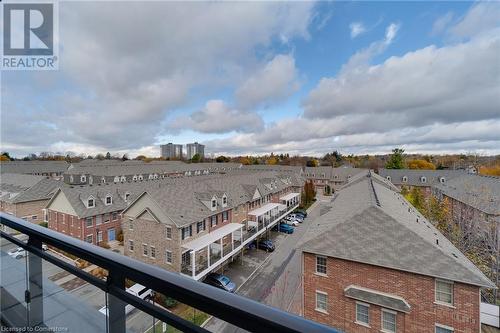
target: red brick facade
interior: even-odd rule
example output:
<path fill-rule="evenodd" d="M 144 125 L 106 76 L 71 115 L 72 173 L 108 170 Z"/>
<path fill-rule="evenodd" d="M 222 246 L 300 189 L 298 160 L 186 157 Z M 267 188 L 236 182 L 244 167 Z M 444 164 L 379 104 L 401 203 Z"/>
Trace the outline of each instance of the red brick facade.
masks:
<path fill-rule="evenodd" d="M 60 232 L 69 236 L 90 242 L 90 235 L 92 239 L 91 243 L 97 244 L 98 232 L 103 237 L 99 241 L 106 242 L 110 241 L 109 236 L 112 236 L 114 230 L 115 241 L 117 236 L 121 231 L 121 227 L 122 219 L 121 214 L 117 212 L 99 215 L 80 219 L 76 216 L 71 215 L 58 212 L 52 210 L 48 210 L 48 227 L 53 230 Z"/>
<path fill-rule="evenodd" d="M 480 332 L 480 323 L 479 312 L 480 292 L 479 287 L 455 282 L 453 286 L 454 299 L 453 307 L 435 303 L 435 278 L 366 264 L 333 258 L 327 258 L 327 276 L 316 275 L 316 255 L 304 253 L 303 258 L 304 280 L 304 294 L 303 313 L 306 318 L 326 324 L 346 332 L 366 333 L 371 332 L 381 332 L 381 307 L 373 304 L 369 306 L 370 328 L 366 327 L 356 323 L 356 300 L 344 296 L 344 289 L 351 285 L 372 289 L 381 292 L 396 295 L 405 299 L 411 307 L 410 313 L 397 312 L 396 319 L 397 328 L 396 332 L 421 333 L 435 333 L 435 324 L 439 324 L 454 328 L 454 333 L 473 333 Z M 316 291 L 320 291 L 328 294 L 327 314 L 316 310 Z"/>

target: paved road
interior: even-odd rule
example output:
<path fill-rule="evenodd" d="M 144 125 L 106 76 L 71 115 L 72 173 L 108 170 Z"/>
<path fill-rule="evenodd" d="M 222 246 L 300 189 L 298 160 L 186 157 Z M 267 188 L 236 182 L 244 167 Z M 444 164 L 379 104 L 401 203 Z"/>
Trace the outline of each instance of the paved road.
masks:
<path fill-rule="evenodd" d="M 295 232 L 287 237 L 272 254 L 268 257 L 264 263 L 239 290 L 238 294 L 282 309 L 288 311 L 300 314 L 301 304 L 301 258 L 300 253 L 294 249 L 307 230 L 309 226 L 320 213 L 322 200 L 329 200 L 322 198 L 312 206 L 304 223 L 295 228 Z M 246 332 L 217 318 L 213 318 L 207 324 L 205 328 L 212 332 L 219 332 L 230 333 L 237 332 Z M 296 307 L 291 308 L 291 305 L 299 305 Z"/>

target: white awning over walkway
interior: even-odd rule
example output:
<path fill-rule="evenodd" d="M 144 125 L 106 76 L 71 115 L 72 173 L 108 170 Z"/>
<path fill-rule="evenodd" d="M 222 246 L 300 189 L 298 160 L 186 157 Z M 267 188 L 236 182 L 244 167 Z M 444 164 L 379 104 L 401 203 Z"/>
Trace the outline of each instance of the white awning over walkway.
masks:
<path fill-rule="evenodd" d="M 287 201 L 292 199 L 300 195 L 300 193 L 296 193 L 292 192 L 294 193 L 290 193 L 282 197 L 280 197 L 280 200 Z"/>
<path fill-rule="evenodd" d="M 230 223 L 206 235 L 202 236 L 182 245 L 183 248 L 189 249 L 195 251 L 204 248 L 231 233 L 242 228 L 245 225 L 238 223 Z"/>
<path fill-rule="evenodd" d="M 280 204 L 276 203 L 267 203 L 267 204 L 249 212 L 248 211 L 248 215 L 259 216 L 263 215 L 268 212 L 280 206 Z"/>

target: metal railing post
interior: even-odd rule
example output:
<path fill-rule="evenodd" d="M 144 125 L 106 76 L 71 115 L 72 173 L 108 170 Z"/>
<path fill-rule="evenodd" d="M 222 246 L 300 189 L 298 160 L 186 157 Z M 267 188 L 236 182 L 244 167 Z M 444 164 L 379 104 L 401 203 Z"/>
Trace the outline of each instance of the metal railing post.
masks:
<path fill-rule="evenodd" d="M 26 293 L 26 303 L 28 303 L 29 315 L 29 321 L 28 325 L 32 327 L 43 326 L 43 283 L 42 260 L 43 259 L 38 256 L 29 252 L 28 257 L 28 289 Z M 41 251 L 42 249 L 42 241 L 34 237 L 29 237 L 28 244 L 35 247 Z"/>
<path fill-rule="evenodd" d="M 118 298 L 108 293 L 108 318 L 107 316 L 108 321 L 109 333 L 125 333 L 126 327 L 126 323 L 125 302 Z M 108 285 L 109 285 L 125 290 L 125 278 L 122 274 L 118 272 L 110 271 L 107 280 Z"/>

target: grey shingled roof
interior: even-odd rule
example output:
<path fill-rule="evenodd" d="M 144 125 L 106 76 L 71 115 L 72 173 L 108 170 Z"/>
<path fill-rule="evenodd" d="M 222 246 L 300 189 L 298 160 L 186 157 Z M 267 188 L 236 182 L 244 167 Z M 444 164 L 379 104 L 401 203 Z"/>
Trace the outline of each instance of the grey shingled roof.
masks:
<path fill-rule="evenodd" d="M 16 203 L 50 199 L 56 190 L 63 182 L 42 176 L 37 176 L 22 174 L 16 174 L 2 173 L 0 176 L 0 200 L 5 202 Z"/>
<path fill-rule="evenodd" d="M 494 284 L 439 232 L 435 227 L 422 216 L 400 195 L 373 173 L 367 172 L 367 176 L 349 184 L 336 193 L 330 209 L 327 213 L 317 219 L 305 235 L 301 247 L 304 252 L 314 253 L 379 266 L 490 288 L 495 288 Z"/>
<path fill-rule="evenodd" d="M 64 161 L 10 161 L 6 162 L 0 162 L 0 172 L 3 173 L 33 174 L 52 173 L 62 173 L 67 170 L 69 164 Z"/>
<path fill-rule="evenodd" d="M 384 178 L 390 177 L 391 182 L 396 185 L 425 186 L 429 186 L 440 183 L 443 177 L 445 182 L 446 182 L 454 178 L 468 173 L 466 170 L 428 170 L 406 169 L 390 169 L 381 168 L 379 171 L 379 175 Z M 421 180 L 421 176 L 426 178 L 426 182 L 424 184 Z M 406 175 L 408 181 L 404 182 L 403 179 Z"/>
<path fill-rule="evenodd" d="M 220 199 L 223 193 L 227 194 L 228 200 L 228 207 L 233 207 L 245 202 L 251 201 L 256 188 L 263 196 L 290 186 L 301 186 L 301 180 L 298 175 L 290 173 L 268 172 L 247 172 L 241 170 L 222 174 L 214 174 L 196 177 L 167 178 L 154 180 L 130 182 L 72 186 L 64 184 L 59 190 L 65 195 L 77 214 L 81 218 L 117 211 L 122 211 L 136 199 L 145 193 L 151 196 L 171 219 L 179 226 L 195 222 L 214 214 L 203 204 L 201 200 L 210 200 L 214 194 Z M 265 186 L 261 179 L 274 179 L 277 187 L 271 190 Z M 96 208 L 87 208 L 85 204 L 90 195 L 96 199 Z M 108 193 L 112 195 L 114 202 L 110 205 L 104 205 L 105 197 Z M 123 201 L 126 192 L 130 194 L 128 202 Z M 248 192 L 248 187 L 253 187 L 253 192 Z M 283 180 L 290 179 L 291 183 L 287 184 Z M 227 209 L 218 206 L 218 211 Z"/>
<path fill-rule="evenodd" d="M 335 168 L 327 166 L 322 166 L 318 167 L 304 167 L 304 176 L 307 178 L 323 179 L 327 179 L 331 181 L 340 182 L 346 182 L 356 175 L 360 173 L 366 172 L 366 169 L 355 168 L 349 167 L 341 167 Z"/>
<path fill-rule="evenodd" d="M 465 174 L 450 180 L 442 184 L 436 184 L 434 187 L 437 191 L 447 196 L 457 200 L 488 214 L 493 215 L 500 215 L 500 177 L 475 175 Z"/>

